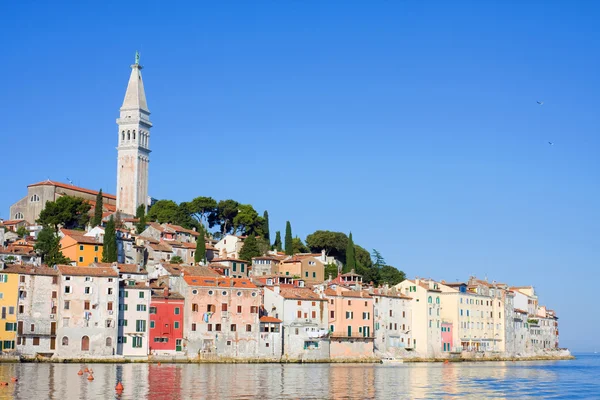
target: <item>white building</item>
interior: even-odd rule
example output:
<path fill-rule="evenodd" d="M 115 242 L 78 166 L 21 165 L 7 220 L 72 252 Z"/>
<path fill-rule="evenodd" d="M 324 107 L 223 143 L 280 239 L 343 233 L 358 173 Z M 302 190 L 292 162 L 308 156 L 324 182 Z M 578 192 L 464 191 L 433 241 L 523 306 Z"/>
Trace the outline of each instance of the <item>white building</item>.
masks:
<path fill-rule="evenodd" d="M 151 291 L 148 282 L 138 281 L 132 278 L 125 278 L 120 282 L 119 295 L 118 326 L 117 353 L 127 357 L 145 357 L 148 355 L 149 343 L 149 312 L 151 297 Z"/>
<path fill-rule="evenodd" d="M 118 294 L 119 288 L 119 275 L 115 267 L 80 267 L 59 265 L 58 269 L 60 274 L 60 288 L 57 301 L 58 305 L 57 350 L 55 356 L 62 358 L 93 358 L 109 357 L 116 354 Z"/>
<path fill-rule="evenodd" d="M 394 356 L 413 349 L 412 334 L 412 329 L 411 325 L 412 321 L 411 298 L 400 293 L 394 288 L 390 289 L 386 288 L 375 289 L 371 295 L 374 299 L 373 303 L 374 311 L 374 350 L 375 354 L 385 356 L 385 355 Z"/>

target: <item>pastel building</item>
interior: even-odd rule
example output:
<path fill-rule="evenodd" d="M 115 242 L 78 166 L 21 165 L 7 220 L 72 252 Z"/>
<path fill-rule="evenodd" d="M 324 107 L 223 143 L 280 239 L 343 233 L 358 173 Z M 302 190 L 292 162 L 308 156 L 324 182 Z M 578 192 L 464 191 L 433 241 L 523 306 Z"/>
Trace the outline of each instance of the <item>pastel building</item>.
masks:
<path fill-rule="evenodd" d="M 16 348 L 17 318 L 17 309 L 18 303 L 25 300 L 30 293 L 27 291 L 19 289 L 19 274 L 10 268 L 6 268 L 4 263 L 0 263 L 1 270 L 0 271 L 0 344 L 2 352 L 13 352 Z"/>
<path fill-rule="evenodd" d="M 324 261 L 324 255 L 320 254 L 297 254 L 289 258 L 283 260 L 279 265 L 279 273 L 285 275 L 299 277 L 309 283 L 323 282 L 325 280 L 324 273 L 325 264 Z"/>
<path fill-rule="evenodd" d="M 307 288 L 283 288 L 279 286 L 264 287 L 264 307 L 269 316 L 282 320 L 283 338 L 283 358 L 294 360 L 324 360 L 329 359 L 330 353 L 328 306 L 328 300 L 324 298 Z"/>
<path fill-rule="evenodd" d="M 202 358 L 226 357 L 245 358 L 256 357 L 258 353 L 259 323 L 259 311 L 261 304 L 260 291 L 249 279 L 229 278 L 217 278 L 198 276 L 184 275 L 180 283 L 180 291 L 185 297 L 184 329 L 185 335 L 185 343 L 189 357 L 198 356 Z"/>
<path fill-rule="evenodd" d="M 412 313 L 411 302 L 412 298 L 402 294 L 394 287 L 390 288 L 386 286 L 382 288 L 373 289 L 370 294 L 373 299 L 374 333 L 374 351 L 376 355 L 385 356 L 399 356 L 414 349 L 414 343 L 412 339 Z"/>
<path fill-rule="evenodd" d="M 441 329 L 442 318 L 440 312 L 442 309 L 440 283 L 429 279 L 418 279 L 413 280 L 405 280 L 394 287 L 403 294 L 411 298 L 412 319 L 411 323 L 413 344 L 414 351 L 417 355 L 425 357 L 438 357 L 442 355 Z"/>
<path fill-rule="evenodd" d="M 147 281 L 137 281 L 132 278 L 125 278 L 120 282 L 119 295 L 118 324 L 117 354 L 130 357 L 144 357 L 148 355 L 149 345 L 149 312 L 151 297 L 151 291 Z M 117 315 L 116 311 L 113 311 L 112 315 Z"/>
<path fill-rule="evenodd" d="M 99 238 L 92 236 L 86 236 L 85 232 L 63 229 L 61 231 L 62 236 L 59 245 L 64 256 L 69 258 L 76 266 L 87 266 L 91 263 L 98 262 L 102 260 L 103 242 Z"/>
<path fill-rule="evenodd" d="M 62 358 L 110 357 L 116 354 L 118 330 L 117 323 L 118 318 L 119 290 L 119 274 L 116 267 L 83 267 L 58 265 L 60 288 L 57 302 L 58 308 L 57 347 L 55 356 Z"/>
<path fill-rule="evenodd" d="M 348 358 L 369 357 L 373 356 L 373 299 L 367 292 L 350 290 L 338 285 L 333 289 L 325 289 L 324 294 L 328 302 L 330 342 L 330 358 Z"/>

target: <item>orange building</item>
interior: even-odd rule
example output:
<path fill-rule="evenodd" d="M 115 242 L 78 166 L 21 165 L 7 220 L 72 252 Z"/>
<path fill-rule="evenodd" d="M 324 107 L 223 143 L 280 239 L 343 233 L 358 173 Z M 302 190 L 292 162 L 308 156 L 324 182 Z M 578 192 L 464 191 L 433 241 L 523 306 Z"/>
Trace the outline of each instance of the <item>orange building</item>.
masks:
<path fill-rule="evenodd" d="M 103 244 L 98 238 L 91 236 L 84 236 L 84 232 L 62 229 L 63 237 L 60 241 L 60 247 L 64 256 L 67 257 L 78 266 L 87 266 L 91 263 L 96 262 L 100 262 L 102 258 Z"/>

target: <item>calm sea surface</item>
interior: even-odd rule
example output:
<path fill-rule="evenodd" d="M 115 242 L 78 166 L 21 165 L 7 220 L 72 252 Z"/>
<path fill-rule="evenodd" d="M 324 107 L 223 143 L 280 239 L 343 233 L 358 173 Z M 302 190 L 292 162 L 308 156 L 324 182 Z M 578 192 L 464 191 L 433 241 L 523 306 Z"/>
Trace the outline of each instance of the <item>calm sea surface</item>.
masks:
<path fill-rule="evenodd" d="M 91 364 L 95 379 L 91 382 L 76 373 L 83 366 L 64 364 L 0 364 L 0 381 L 9 382 L 9 386 L 0 386 L 0 399 L 133 399 L 344 399 L 453 398 L 600 398 L 600 355 L 578 355 L 578 360 L 546 362 L 511 362 L 477 363 L 374 365 L 362 364 L 323 364 L 291 365 L 269 364 L 160 365 L 138 364 Z M 120 379 L 125 388 L 120 397 L 116 395 L 114 387 Z M 16 383 L 10 382 L 13 375 L 20 380 Z"/>

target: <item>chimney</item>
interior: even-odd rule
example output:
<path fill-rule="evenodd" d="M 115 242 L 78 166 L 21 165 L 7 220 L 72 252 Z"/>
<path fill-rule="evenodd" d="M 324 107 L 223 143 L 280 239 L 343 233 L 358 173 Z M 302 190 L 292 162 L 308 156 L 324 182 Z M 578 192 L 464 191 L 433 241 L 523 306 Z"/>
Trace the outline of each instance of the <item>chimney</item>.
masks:
<path fill-rule="evenodd" d="M 275 294 L 279 295 L 280 293 L 280 287 L 278 283 L 277 285 L 273 286 L 273 290 Z"/>
<path fill-rule="evenodd" d="M 169 288 L 167 285 L 164 289 L 164 297 L 167 298 L 169 297 Z"/>
<path fill-rule="evenodd" d="M 322 249 L 321 254 L 321 260 L 324 264 L 326 261 L 326 253 L 325 249 Z"/>
<path fill-rule="evenodd" d="M 332 281 L 332 275 L 331 272 L 328 276 L 328 281 Z"/>

